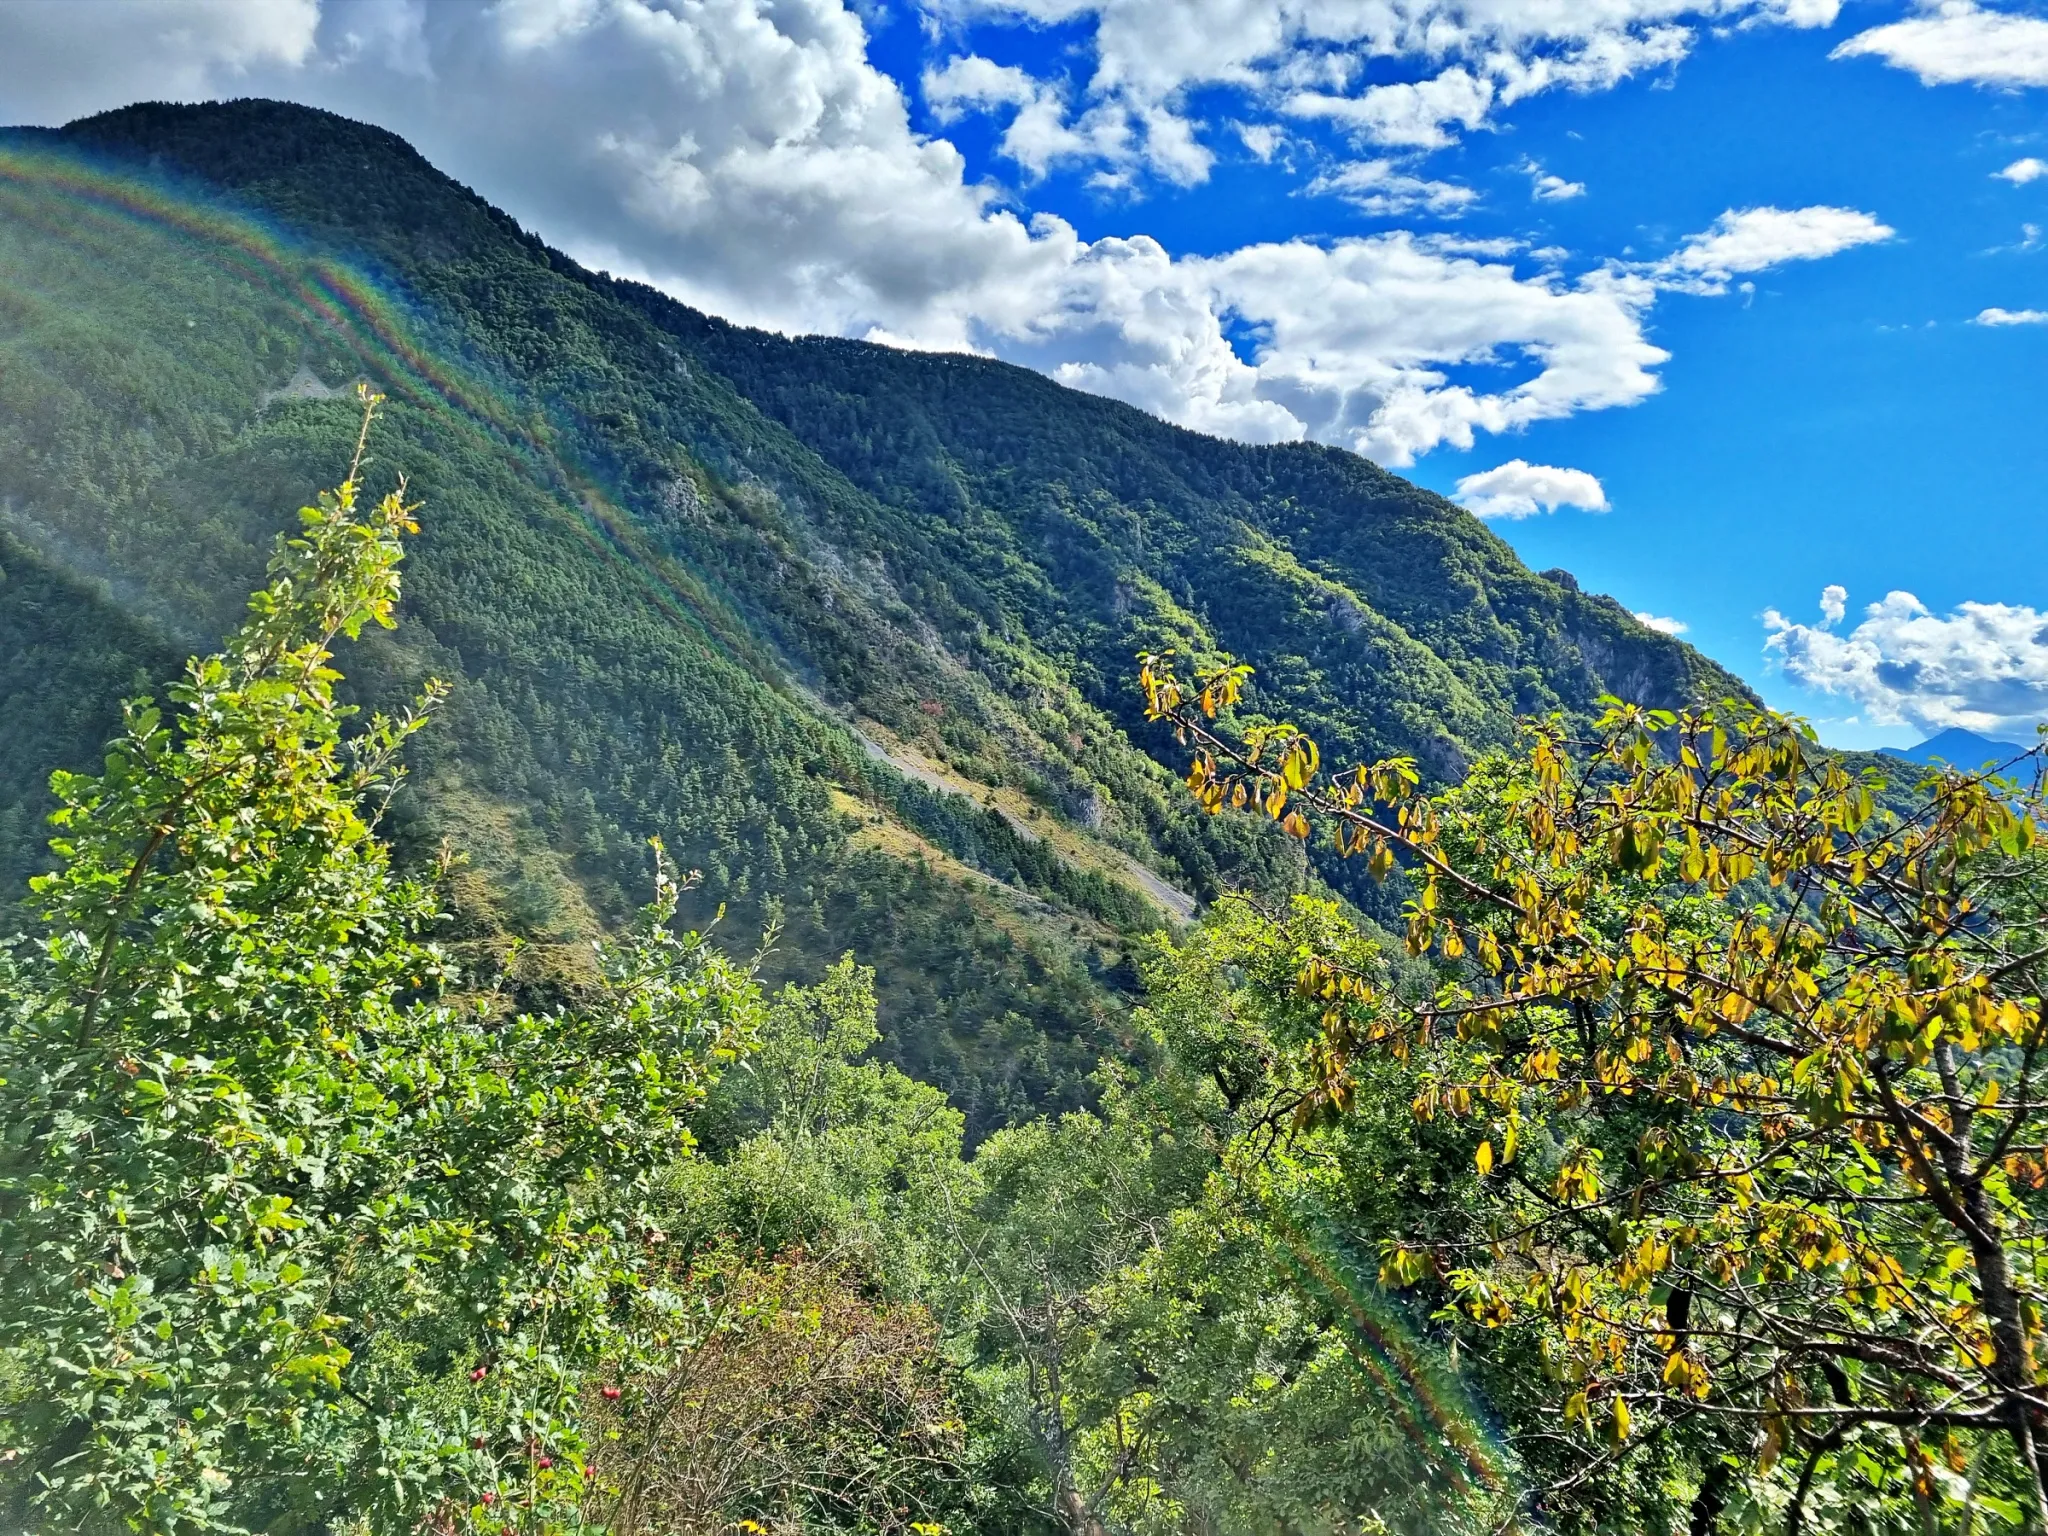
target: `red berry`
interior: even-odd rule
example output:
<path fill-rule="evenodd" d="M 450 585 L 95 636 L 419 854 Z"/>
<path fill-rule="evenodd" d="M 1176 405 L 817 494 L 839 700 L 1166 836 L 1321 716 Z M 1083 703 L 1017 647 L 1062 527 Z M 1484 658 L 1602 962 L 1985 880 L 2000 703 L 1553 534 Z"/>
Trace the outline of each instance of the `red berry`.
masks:
<path fill-rule="evenodd" d="M 621 1389 L 616 1386 L 606 1386 L 601 1389 L 601 1395 L 607 1400 L 617 1400 L 621 1395 Z"/>
<path fill-rule="evenodd" d="M 496 1496 L 494 1492 L 487 1490 L 480 1495 L 482 1505 L 488 1506 L 495 1502 Z"/>
<path fill-rule="evenodd" d="M 548 1469 L 552 1467 L 552 1461 L 550 1457 L 543 1455 L 537 1459 L 537 1466 L 542 1469 Z"/>
<path fill-rule="evenodd" d="M 470 1379 L 474 1382 L 481 1381 L 487 1375 L 487 1367 L 481 1365 L 473 1369 L 470 1375 Z"/>

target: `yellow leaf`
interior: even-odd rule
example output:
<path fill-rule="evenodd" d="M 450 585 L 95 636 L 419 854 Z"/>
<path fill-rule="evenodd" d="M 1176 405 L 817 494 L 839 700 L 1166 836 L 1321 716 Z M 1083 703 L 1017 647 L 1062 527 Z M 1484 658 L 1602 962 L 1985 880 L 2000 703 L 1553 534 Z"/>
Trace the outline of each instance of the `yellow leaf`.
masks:
<path fill-rule="evenodd" d="M 1567 1425 L 1574 1423 L 1583 1423 L 1590 1429 L 1590 1412 L 1586 1394 L 1582 1391 L 1571 1393 L 1566 1402 L 1564 1408 L 1564 1418 Z"/>
<path fill-rule="evenodd" d="M 1298 790 L 1305 788 L 1310 775 L 1309 756 L 1298 740 L 1284 756 L 1281 767 L 1281 773 L 1284 780 L 1291 789 Z"/>
<path fill-rule="evenodd" d="M 1491 1140 L 1481 1142 L 1474 1157 L 1479 1174 L 1483 1177 L 1489 1174 L 1493 1166 L 1494 1158 Z"/>

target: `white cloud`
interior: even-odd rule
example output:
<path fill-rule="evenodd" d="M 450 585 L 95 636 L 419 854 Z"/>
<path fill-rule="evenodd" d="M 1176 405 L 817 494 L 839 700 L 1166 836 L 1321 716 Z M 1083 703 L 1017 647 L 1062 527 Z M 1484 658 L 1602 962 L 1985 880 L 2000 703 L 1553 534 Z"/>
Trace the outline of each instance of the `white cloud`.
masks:
<path fill-rule="evenodd" d="M 1537 201 L 1563 201 L 1583 196 L 1587 189 L 1585 183 L 1571 181 L 1552 173 L 1540 173 L 1533 178 L 1532 195 Z"/>
<path fill-rule="evenodd" d="M 1531 197 L 1537 201 L 1563 201 L 1583 196 L 1587 189 L 1584 183 L 1571 181 L 1561 176 L 1547 172 L 1541 164 L 1525 156 L 1512 168 L 1531 179 Z"/>
<path fill-rule="evenodd" d="M 2011 88 L 2048 85 L 2048 18 L 1984 9 L 1970 0 L 1939 0 L 1925 14 L 1863 31 L 1837 46 L 1830 58 L 1874 57 L 1917 75 L 1925 85 L 1968 83 Z"/>
<path fill-rule="evenodd" d="M 2029 156 L 2016 160 L 2002 169 L 1993 173 L 1994 177 L 2007 180 L 2015 185 L 2024 185 L 2048 175 L 2048 161 Z"/>
<path fill-rule="evenodd" d="M 953 121 L 969 108 L 987 110 L 1004 105 L 1024 107 L 1038 99 L 1046 87 L 1019 67 L 1004 66 L 977 55 L 955 57 L 940 69 L 926 68 L 922 78 L 923 93 L 943 123 Z"/>
<path fill-rule="evenodd" d="M 1690 237 L 1675 253 L 1651 269 L 1661 280 L 1707 292 L 1722 292 L 1732 275 L 1761 271 L 1791 261 L 1821 259 L 1856 246 L 1889 240 L 1896 232 L 1869 214 L 1847 208 L 1813 206 L 1790 210 L 1767 207 L 1725 211 L 1707 231 Z"/>
<path fill-rule="evenodd" d="M 1193 123 L 1154 106 L 1134 111 L 1109 103 L 1096 103 L 1077 118 L 1070 115 L 1066 91 L 1058 84 L 976 55 L 953 58 L 944 68 L 924 72 L 923 93 L 941 124 L 954 122 L 967 112 L 995 113 L 1015 109 L 997 149 L 1039 178 L 1059 164 L 1088 163 L 1098 166 L 1092 182 L 1100 187 L 1130 183 L 1141 166 L 1182 186 L 1205 180 L 1216 156 L 1195 138 Z"/>
<path fill-rule="evenodd" d="M 1481 237 L 1456 235 L 1444 232 L 1432 232 L 1413 236 L 1417 247 L 1436 254 L 1493 257 L 1506 257 L 1515 255 L 1523 250 L 1525 242 L 1512 236 Z"/>
<path fill-rule="evenodd" d="M 1599 480 L 1586 471 L 1527 463 L 1518 457 L 1490 470 L 1463 477 L 1457 482 L 1455 499 L 1481 518 L 1518 519 L 1570 505 L 1590 511 L 1606 511 L 1609 504 Z M 1673 622 L 1644 620 L 1656 627 Z"/>
<path fill-rule="evenodd" d="M 1996 307 L 1989 307 L 1982 310 L 1971 323 L 1988 327 L 1999 327 L 2048 324 L 2048 311 L 2033 309 L 2012 310 Z"/>
<path fill-rule="evenodd" d="M 1456 141 L 1452 126 L 1468 130 L 1484 123 L 1495 100 L 1495 84 L 1456 66 L 1426 80 L 1375 85 L 1354 98 L 1315 90 L 1296 92 L 1283 102 L 1282 110 L 1295 117 L 1328 119 L 1361 140 L 1407 149 L 1435 149 Z"/>
<path fill-rule="evenodd" d="M 1660 387 L 1653 370 L 1668 357 L 1643 334 L 1642 316 L 1655 294 L 1649 283 L 1624 275 L 1596 271 L 1572 283 L 1551 272 L 1522 278 L 1509 263 L 1454 254 L 1405 232 L 1320 246 L 1301 241 L 1256 246 L 1188 266 L 1208 278 L 1221 309 L 1251 330 L 1261 397 L 1284 406 L 1307 434 L 1400 466 L 1446 442 L 1469 449 L 1476 430 L 1497 433 L 1587 410 L 1635 404 Z M 1522 376 L 1488 388 L 1456 378 L 1453 368 L 1485 364 L 1491 380 L 1503 365 Z"/>
<path fill-rule="evenodd" d="M 1698 27 L 1768 23 L 1813 28 L 1833 24 L 1837 0 L 1288 0 L 923 0 L 938 22 L 995 20 L 1030 25 L 1073 25 L 1092 21 L 1093 72 L 1084 89 L 1091 108 L 1117 115 L 1126 126 L 1120 145 L 1147 167 L 1181 180 L 1207 173 L 1184 149 L 1197 138 L 1183 111 L 1191 93 L 1206 89 L 1235 90 L 1252 102 L 1290 115 L 1330 120 L 1366 144 L 1415 150 L 1443 147 L 1464 133 L 1490 127 L 1498 111 L 1540 91 L 1601 91 L 1643 71 L 1675 64 L 1691 49 Z M 1369 63 L 1380 74 L 1392 60 L 1409 78 L 1359 85 Z"/>
<path fill-rule="evenodd" d="M 1456 215 L 1478 200 L 1478 193 L 1468 186 L 1421 178 L 1397 168 L 1389 159 L 1349 162 L 1317 175 L 1303 190 L 1312 195 L 1337 195 L 1370 215 L 1385 216 L 1421 211 L 1439 215 Z"/>
<path fill-rule="evenodd" d="M 1840 622 L 1845 617 L 1848 593 L 1844 585 L 1830 584 L 1823 589 L 1819 602 L 1825 625 L 1830 626 Z"/>
<path fill-rule="evenodd" d="M 2010 244 L 1996 245 L 1986 248 L 1983 254 L 1992 255 L 2009 253 L 2030 254 L 2042 248 L 2043 242 L 2043 227 L 2036 222 L 2023 222 L 2020 227 L 2020 239 Z"/>
<path fill-rule="evenodd" d="M 1576 50 L 1547 50 L 1497 46 L 1488 57 L 1488 65 L 1499 81 L 1502 106 L 1558 86 L 1581 93 L 1609 89 L 1640 72 L 1680 62 L 1690 50 L 1694 37 L 1690 27 L 1649 22 L 1652 11 L 1674 12 L 1679 8 L 1638 6 L 1639 19 L 1635 29 L 1600 28 L 1597 10 L 1587 16 L 1591 24 L 1582 34 L 1584 40 Z"/>
<path fill-rule="evenodd" d="M 969 112 L 992 113 L 1014 108 L 1014 115 L 999 142 L 999 151 L 1025 168 L 1034 177 L 1043 177 L 1057 165 L 1081 161 L 1099 163 L 1109 175 L 1127 177 L 1136 163 L 1136 147 L 1123 116 L 1098 109 L 1071 121 L 1064 92 L 1053 83 L 1037 79 L 1018 67 L 1001 65 L 977 54 L 953 58 L 943 68 L 926 70 L 921 81 L 923 95 L 941 124 L 953 123 Z"/>
<path fill-rule="evenodd" d="M 1647 611 L 1637 611 L 1632 616 L 1647 627 L 1661 633 L 1675 636 L 1688 632 L 1690 626 L 1677 618 L 1659 616 Z"/>
<path fill-rule="evenodd" d="M 1632 404 L 1657 390 L 1656 368 L 1667 356 L 1643 336 L 1641 314 L 1655 290 L 1640 280 L 1598 272 L 1573 284 L 1554 274 L 1520 278 L 1512 266 L 1404 232 L 1320 244 L 1302 240 L 1255 245 L 1212 258 L 1173 257 L 1150 238 L 1104 239 L 1087 248 L 1065 269 L 1054 298 L 1036 305 L 1036 318 L 997 337 L 996 350 L 1078 387 L 1115 396 L 1198 429 L 1260 441 L 1313 436 L 1400 466 L 1446 442 L 1469 448 L 1477 431 L 1500 432 L 1585 410 Z M 1475 363 L 1510 368 L 1509 380 L 1482 389 L 1452 376 L 1457 367 Z M 1226 339 L 1226 327 L 1248 336 L 1249 362 Z"/>
<path fill-rule="evenodd" d="M 1995 735 L 2028 732 L 2048 714 L 2048 614 L 2017 604 L 1966 602 L 1946 616 L 1936 616 L 1911 593 L 1895 591 L 1865 609 L 1863 620 L 1846 634 L 1832 632 L 1843 605 L 1822 603 L 1829 622 L 1818 627 L 1795 623 L 1773 610 L 1766 613 L 1767 650 L 1796 683 L 1855 700 L 1873 725 L 1910 724 L 1930 732 L 1954 725 Z"/>
<path fill-rule="evenodd" d="M 1232 124 L 1246 150 L 1262 163 L 1271 161 L 1284 140 L 1282 132 L 1271 124 L 1240 122 Z"/>
<path fill-rule="evenodd" d="M 64 0 L 12 0 L 0 24 L 0 99 L 8 122 L 54 123 L 131 100 L 191 100 L 214 94 L 233 94 L 250 72 L 269 66 L 300 66 L 311 56 L 321 15 L 319 0 L 159 0 L 155 4 L 115 7 Z"/>

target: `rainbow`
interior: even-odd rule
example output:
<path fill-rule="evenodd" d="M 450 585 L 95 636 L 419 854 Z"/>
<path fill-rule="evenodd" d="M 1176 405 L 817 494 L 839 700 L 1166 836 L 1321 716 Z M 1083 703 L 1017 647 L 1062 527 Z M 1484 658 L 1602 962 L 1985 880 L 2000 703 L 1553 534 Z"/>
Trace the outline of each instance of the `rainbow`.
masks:
<path fill-rule="evenodd" d="M 1384 1397 L 1402 1431 L 1426 1464 L 1442 1473 L 1459 1496 L 1512 1496 L 1517 1484 L 1513 1456 L 1490 1426 L 1489 1418 L 1453 1370 L 1440 1363 L 1434 1349 L 1353 1252 L 1333 1221 L 1308 1208 L 1279 1209 L 1273 1224 L 1281 1262 L 1302 1289 L 1331 1313 L 1354 1366 Z"/>
<path fill-rule="evenodd" d="M 665 615 L 694 631 L 708 647 L 772 678 L 777 669 L 729 624 L 706 578 L 648 543 L 633 519 L 587 475 L 569 466 L 537 428 L 537 413 L 459 368 L 418 337 L 412 315 L 418 313 L 360 270 L 329 255 L 303 249 L 277 226 L 202 189 L 110 169 L 68 149 L 0 143 L 0 197 L 8 193 L 6 214 L 76 246 L 128 246 L 137 233 L 198 248 L 207 260 L 259 291 L 284 301 L 309 325 L 345 345 L 381 390 L 516 451 L 551 489 L 581 541 L 602 558 L 623 567 Z"/>
<path fill-rule="evenodd" d="M 347 345 L 383 383 L 419 404 L 433 399 L 465 417 L 517 433 L 507 408 L 417 342 L 396 305 L 363 274 L 332 258 L 300 251 L 269 224 L 194 192 L 179 192 L 168 184 L 110 171 L 70 152 L 0 145 L 0 189 L 61 199 L 65 220 L 39 219 L 42 228 L 67 239 L 114 237 L 138 229 L 200 246 L 250 284 L 287 298 L 301 313 Z"/>

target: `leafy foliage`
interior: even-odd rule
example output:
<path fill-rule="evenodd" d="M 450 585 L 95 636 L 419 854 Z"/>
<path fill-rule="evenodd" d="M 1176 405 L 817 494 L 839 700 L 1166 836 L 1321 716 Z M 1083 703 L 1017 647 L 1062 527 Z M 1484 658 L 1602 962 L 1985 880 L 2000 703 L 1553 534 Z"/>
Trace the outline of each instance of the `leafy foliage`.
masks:
<path fill-rule="evenodd" d="M 393 619 L 399 535 L 413 526 L 402 490 L 359 512 L 356 475 L 307 510 L 225 651 L 192 665 L 163 710 L 134 702 L 100 776 L 58 775 L 59 870 L 35 882 L 49 937 L 6 972 L 0 1056 L 0 1346 L 37 1390 L 12 1406 L 10 1432 L 47 1519 L 78 1518 L 99 1507 L 148 1529 L 298 1527 L 349 1510 L 390 1526 L 472 1493 L 519 1487 L 543 1505 L 559 1498 L 536 1446 L 573 1461 L 578 1364 L 615 1348 L 614 1292 L 641 1283 L 650 1181 L 690 1145 L 683 1121 L 719 1068 L 747 1044 L 759 1013 L 752 982 L 700 938 L 671 934 L 672 877 L 631 938 L 601 946 L 595 1005 L 573 1013 L 513 1014 L 490 992 L 463 994 L 443 954 L 423 938 L 437 915 L 430 888 L 393 878 L 368 816 L 398 787 L 397 750 L 425 716 L 379 717 L 344 742 L 328 656 L 335 639 Z M 453 1362 L 472 1363 L 473 1391 L 450 1395 L 443 1382 Z"/>
<path fill-rule="evenodd" d="M 1486 1531 L 1505 1510 L 1517 1473 L 1417 1314 L 1388 1298 L 1341 1256 L 1350 1234 L 1379 1232 L 1384 1214 L 1428 1200 L 1452 1223 L 1462 1162 L 1454 1150 L 1407 1145 L 1406 1093 L 1398 1101 L 1403 1143 L 1365 1137 L 1277 1146 L 1266 1128 L 1276 1036 L 1288 1026 L 1263 983 L 1290 957 L 1267 948 L 1256 913 L 1235 900 L 1181 947 L 1162 942 L 1146 964 L 1150 999 L 1140 1015 L 1156 1046 L 1155 1066 L 1141 1079 L 1111 1070 L 1098 1110 L 998 1132 L 972 1161 L 981 1194 L 950 1227 L 966 1272 L 960 1317 L 975 1337 L 980 1379 L 1044 1469 L 1040 1496 L 1066 1531 Z M 1340 927 L 1332 906 L 1303 899 L 1300 910 Z"/>
<path fill-rule="evenodd" d="M 1415 1119 L 1460 1126 L 1486 1194 L 1471 1230 L 1390 1233 L 1381 1272 L 1392 1284 L 1438 1283 L 1457 1312 L 1540 1356 L 1569 1442 L 1554 1497 L 1591 1483 L 1643 1444 L 1680 1431 L 1704 1459 L 1787 1476 L 1785 1526 L 1799 1529 L 1818 1485 L 1836 1509 L 1909 1491 L 1925 1519 L 1950 1502 L 2010 1524 L 2048 1522 L 2039 1439 L 2048 1405 L 2040 1373 L 2043 1139 L 2040 776 L 2032 754 L 2006 769 L 2032 781 L 1938 771 L 1903 815 L 1785 719 L 1739 705 L 1675 713 L 1611 704 L 1590 741 L 1572 742 L 1557 722 L 1529 728 L 1521 755 L 1492 759 L 1456 790 L 1425 796 L 1411 764 L 1394 760 L 1325 776 L 1315 742 L 1287 725 L 1224 730 L 1244 673 L 1226 667 L 1184 684 L 1162 656 L 1144 668 L 1148 708 L 1193 745 L 1188 785 L 1207 808 L 1251 803 L 1304 839 L 1321 823 L 1340 852 L 1411 869 L 1406 949 L 1436 961 L 1442 982 L 1425 997 L 1403 996 L 1374 961 L 1301 942 L 1291 987 L 1319 1011 L 1288 1114 L 1300 1126 L 1340 1118 L 1354 1107 L 1359 1063 L 1387 1055 L 1413 1066 Z M 1695 1502 L 1707 1529 L 1731 1496 L 1726 1477 L 1706 1471 Z"/>
<path fill-rule="evenodd" d="M 1482 1531 L 1511 1509 L 1524 1472 L 1433 1332 L 1379 1286 L 1358 1258 L 1424 1208 L 1448 1240 L 1486 1213 L 1463 1136 L 1410 1126 L 1408 1068 L 1358 1062 L 1344 1121 L 1283 1146 L 1275 1120 L 1319 1086 L 1292 1046 L 1315 1034 L 1321 1003 L 1287 984 L 1308 952 L 1363 970 L 1379 953 L 1327 900 L 1296 899 L 1286 933 L 1237 900 L 1183 942 L 1150 945 L 1136 1047 L 1148 1070 L 1105 1064 L 1096 1109 L 1002 1129 L 967 1156 L 965 1116 L 938 1090 L 868 1056 L 880 1041 L 874 976 L 842 958 L 816 986 L 763 989 L 700 936 L 670 931 L 680 888 L 661 863 L 657 901 L 636 929 L 539 985 L 522 952 L 442 911 L 470 877 L 451 851 L 426 883 L 396 875 L 377 830 L 403 780 L 398 758 L 444 693 L 346 734 L 332 647 L 396 617 L 399 536 L 414 529 L 404 488 L 365 504 L 362 436 L 346 483 L 303 513 L 225 650 L 190 665 L 164 707 L 135 700 L 100 776 L 57 775 L 58 868 L 35 883 L 47 937 L 6 972 L 0 1095 L 0 1351 L 8 1494 L 24 1519 L 149 1530 L 987 1532 Z M 1427 996 L 1432 976 L 1418 961 L 1388 978 L 1401 997 Z"/>

